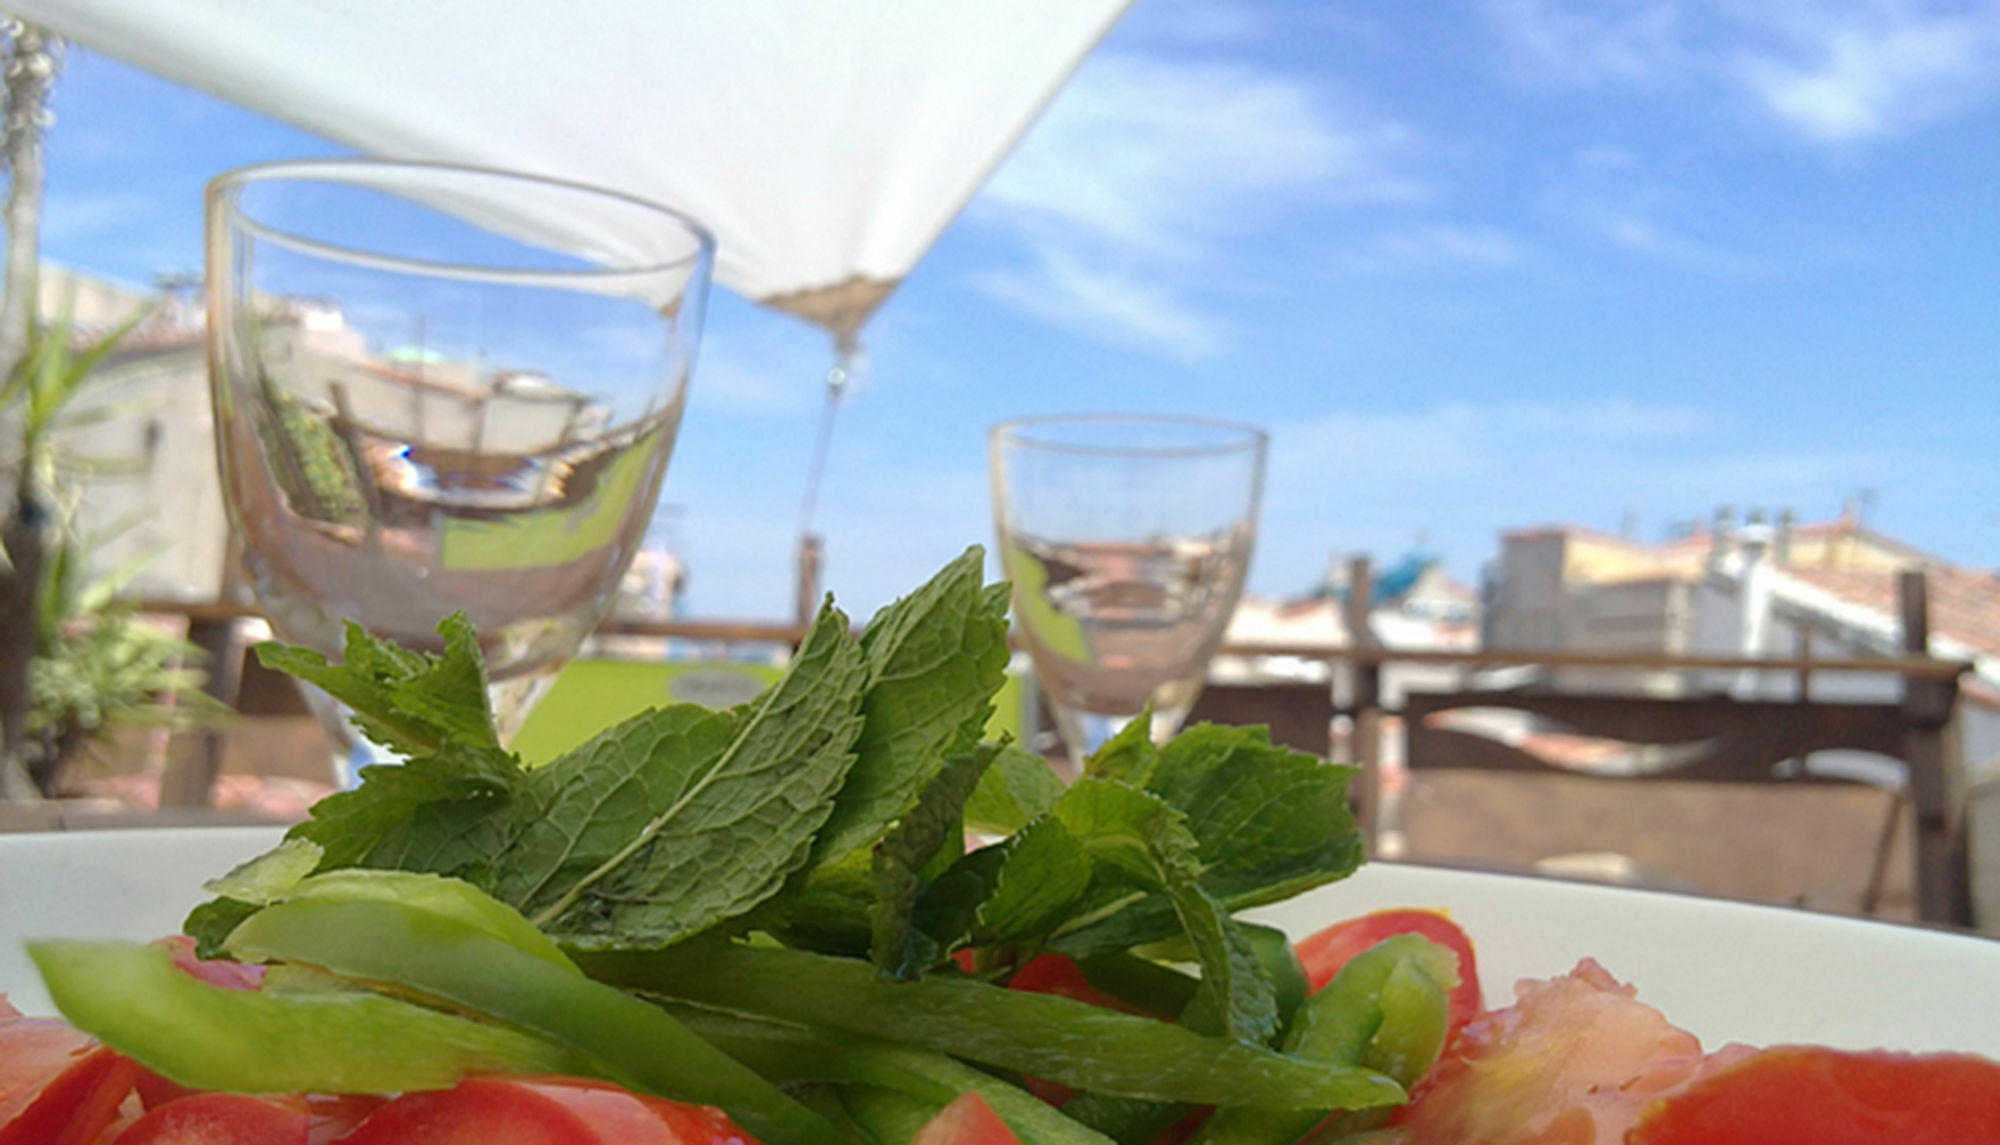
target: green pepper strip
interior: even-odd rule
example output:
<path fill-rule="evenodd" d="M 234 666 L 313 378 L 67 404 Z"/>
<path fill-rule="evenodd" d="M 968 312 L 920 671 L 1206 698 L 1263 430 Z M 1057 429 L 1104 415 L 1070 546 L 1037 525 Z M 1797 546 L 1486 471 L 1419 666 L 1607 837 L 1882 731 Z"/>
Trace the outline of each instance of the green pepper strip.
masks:
<path fill-rule="evenodd" d="M 1026 1145 L 1110 1145 L 1105 1137 L 1016 1086 L 940 1053 L 683 1006 L 672 1006 L 672 1012 L 693 1032 L 782 1086 L 825 1081 L 898 1092 L 927 1105 L 933 1113 L 967 1090 L 978 1091 Z"/>
<path fill-rule="evenodd" d="M 1390 937 L 1351 959 L 1325 988 L 1309 1000 L 1285 1041 L 1286 1052 L 1330 1064 L 1357 1065 L 1390 1073 L 1404 1086 L 1413 1085 L 1434 1060 L 1442 1046 L 1448 1022 L 1448 986 L 1456 984 L 1456 959 L 1449 951 L 1413 934 Z M 1190 1145 L 1291 1145 L 1314 1128 L 1327 1110 L 1246 1109 L 1233 1102 L 1209 1118 Z M 1374 1128 L 1360 1123 L 1354 1129 Z"/>
<path fill-rule="evenodd" d="M 307 963 L 347 977 L 399 986 L 546 1036 L 603 1062 L 613 1080 L 647 1093 L 719 1106 L 769 1145 L 812 1145 L 837 1140 L 837 1132 L 821 1117 L 788 1098 L 762 1077 L 699 1038 L 658 1008 L 523 951 L 457 919 L 386 901 L 303 900 L 270 906 L 239 925 L 224 945 L 234 956 L 256 961 L 283 960 Z"/>
<path fill-rule="evenodd" d="M 1130 1097 L 1297 1108 L 1364 1108 L 1402 1102 L 1406 1094 L 1392 1079 L 1361 1067 L 1310 1062 L 1054 996 L 1016 992 L 961 978 L 935 977 L 902 983 L 881 981 L 868 963 L 782 949 L 701 942 L 659 951 L 578 954 L 578 961 L 594 979 L 721 1008 L 895 1041 L 1027 1073 L 1082 1089 Z"/>
<path fill-rule="evenodd" d="M 899 1091 L 864 1085 L 842 1087 L 839 1098 L 845 1112 L 874 1145 L 908 1145 L 941 1110 L 943 1105 L 924 1101 Z"/>
<path fill-rule="evenodd" d="M 1093 986 L 1129 1001 L 1140 1001 L 1133 994 L 1156 1001 L 1178 998 L 1171 1007 L 1148 1007 L 1160 1012 L 1180 1012 L 1180 1024 L 1200 1034 L 1219 1035 L 1224 1027 L 1212 996 L 1191 989 L 1195 980 L 1151 961 L 1127 954 L 1079 962 L 1085 976 Z M 1193 1108 L 1185 1102 L 1156 1102 L 1085 1092 L 1063 1104 L 1064 1114 L 1114 1139 L 1120 1145 L 1142 1145 L 1179 1122 Z M 1282 1029 L 1288 1029 L 1312 991 L 1288 935 L 1274 928 L 1245 923 L 1244 930 L 1253 951 L 1273 985 Z"/>
<path fill-rule="evenodd" d="M 184 1086 L 244 1093 L 379 1093 L 451 1087 L 466 1074 L 479 1072 L 590 1073 L 590 1065 L 572 1050 L 515 1030 L 442 1013 L 389 997 L 356 992 L 284 993 L 231 990 L 207 984 L 177 969 L 164 948 L 125 942 L 44 941 L 28 947 L 53 1000 L 71 1024 Z"/>

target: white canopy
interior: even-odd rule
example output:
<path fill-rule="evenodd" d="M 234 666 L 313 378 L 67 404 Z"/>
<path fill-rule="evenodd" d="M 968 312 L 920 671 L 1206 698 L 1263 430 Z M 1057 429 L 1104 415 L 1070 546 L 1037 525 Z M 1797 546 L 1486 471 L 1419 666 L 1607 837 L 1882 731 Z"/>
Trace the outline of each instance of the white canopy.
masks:
<path fill-rule="evenodd" d="M 1131 0 L 575 0 L 561 5 L 504 0 L 13 0 L 8 9 L 88 47 L 375 155 L 506 168 L 608 186 L 679 208 L 711 227 L 719 239 L 718 281 L 734 290 L 850 337 L 915 264 Z"/>

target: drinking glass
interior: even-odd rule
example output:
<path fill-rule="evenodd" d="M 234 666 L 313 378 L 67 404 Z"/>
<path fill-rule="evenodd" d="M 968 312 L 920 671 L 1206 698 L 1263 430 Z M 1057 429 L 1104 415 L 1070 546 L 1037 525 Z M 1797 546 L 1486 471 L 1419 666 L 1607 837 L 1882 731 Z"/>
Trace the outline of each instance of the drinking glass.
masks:
<path fill-rule="evenodd" d="M 1171 736 L 1191 709 L 1241 592 L 1256 534 L 1267 437 L 1255 427 L 1204 419 L 1115 415 L 1034 417 L 996 425 L 989 434 L 992 487 L 1002 563 L 1012 583 L 1015 621 L 1074 766 L 1151 704 L 1153 737 Z"/>
<path fill-rule="evenodd" d="M 647 528 L 679 428 L 713 261 L 713 239 L 697 224 L 670 209 L 610 191 L 516 174 L 440 165 L 338 160 L 286 163 L 238 170 L 214 180 L 206 194 L 210 369 L 222 487 L 254 594 L 279 638 L 337 656 L 347 620 L 413 648 L 436 650 L 439 621 L 462 610 L 479 630 L 500 735 L 509 736 L 604 613 Z M 323 694 L 313 700 L 334 738 L 337 775 L 361 743 Z"/>

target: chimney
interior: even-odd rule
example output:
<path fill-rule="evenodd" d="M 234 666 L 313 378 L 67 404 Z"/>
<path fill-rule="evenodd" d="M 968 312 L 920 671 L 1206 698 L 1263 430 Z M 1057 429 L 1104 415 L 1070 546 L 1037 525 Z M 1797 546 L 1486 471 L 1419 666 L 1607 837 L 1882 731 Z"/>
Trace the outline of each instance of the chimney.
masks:
<path fill-rule="evenodd" d="M 1730 505 L 1718 506 L 1713 515 L 1709 556 L 1712 561 L 1725 556 L 1732 552 L 1735 546 L 1734 510 Z"/>
<path fill-rule="evenodd" d="M 1740 547 L 1746 563 L 1754 563 L 1763 560 L 1772 548 L 1773 531 L 1766 521 L 1765 511 L 1753 508 L 1746 514 L 1745 523 L 1740 535 Z"/>
<path fill-rule="evenodd" d="M 1797 521 L 1797 515 L 1794 509 L 1784 508 L 1778 514 L 1773 550 L 1774 560 L 1780 564 L 1789 564 L 1791 560 L 1793 536 Z"/>

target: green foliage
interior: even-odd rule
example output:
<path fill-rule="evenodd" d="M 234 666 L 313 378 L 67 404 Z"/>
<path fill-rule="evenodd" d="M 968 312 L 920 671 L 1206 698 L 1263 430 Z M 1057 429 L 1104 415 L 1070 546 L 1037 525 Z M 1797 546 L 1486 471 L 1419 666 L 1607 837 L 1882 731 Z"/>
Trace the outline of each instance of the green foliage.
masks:
<path fill-rule="evenodd" d="M 33 334 L 28 352 L 0 387 L 0 408 L 18 434 L 9 453 L 17 468 L 12 486 L 20 519 L 44 522 L 39 581 L 28 595 L 34 602 L 34 636 L 30 654 L 28 732 L 38 749 L 31 769 L 44 790 L 55 790 L 62 765 L 93 739 L 125 727 L 187 728 L 216 719 L 226 710 L 202 693 L 201 649 L 167 631 L 144 622 L 114 599 L 146 563 L 142 558 L 92 580 L 88 574 L 93 542 L 80 534 L 74 522 L 75 474 L 117 464 L 82 457 L 60 447 L 60 432 L 122 416 L 128 409 L 113 402 L 79 410 L 75 401 L 101 376 L 98 367 L 148 314 L 136 314 L 109 335 L 80 351 L 76 348 L 70 308 L 66 306 L 49 325 Z"/>
<path fill-rule="evenodd" d="M 48 326 L 33 333 L 28 351 L 0 386 L 0 412 L 15 420 L 18 437 L 12 453 L 20 469 L 16 485 L 18 496 L 51 499 L 63 470 L 80 468 L 82 459 L 67 455 L 58 446 L 58 432 L 107 419 L 125 411 L 116 406 L 79 410 L 73 408 L 77 398 L 101 376 L 97 368 L 138 325 L 151 315 L 149 311 L 136 313 L 105 337 L 77 352 L 71 310 L 67 303 Z"/>
<path fill-rule="evenodd" d="M 52 786 L 62 764 L 97 738 L 120 729 L 154 727 L 185 731 L 225 717 L 228 710 L 204 692 L 203 650 L 172 633 L 143 620 L 113 598 L 144 562 L 133 563 L 96 579 L 87 579 L 88 545 L 65 525 L 49 555 L 39 597 L 36 647 L 30 666 L 29 732 L 41 743 L 39 770 Z"/>

